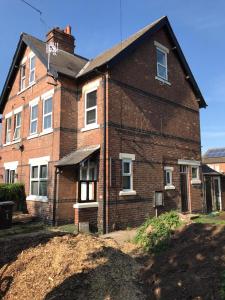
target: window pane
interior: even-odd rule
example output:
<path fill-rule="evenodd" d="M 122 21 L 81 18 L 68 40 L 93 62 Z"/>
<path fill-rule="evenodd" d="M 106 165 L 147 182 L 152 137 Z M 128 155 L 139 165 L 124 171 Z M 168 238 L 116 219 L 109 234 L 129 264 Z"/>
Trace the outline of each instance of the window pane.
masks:
<path fill-rule="evenodd" d="M 32 58 L 31 56 L 30 63 L 30 68 L 31 70 L 35 68 L 35 56 L 33 56 Z"/>
<path fill-rule="evenodd" d="M 31 124 L 31 133 L 36 133 L 37 131 L 37 119 L 36 121 L 32 121 Z"/>
<path fill-rule="evenodd" d="M 11 118 L 9 118 L 6 120 L 7 124 L 6 122 L 7 126 L 6 124 L 7 130 L 10 130 L 11 128 Z"/>
<path fill-rule="evenodd" d="M 52 98 L 50 98 L 44 101 L 44 114 L 51 113 L 52 111 Z"/>
<path fill-rule="evenodd" d="M 157 62 L 163 65 L 164 67 L 166 64 L 166 57 L 165 53 L 164 53 L 161 51 L 157 49 Z"/>
<path fill-rule="evenodd" d="M 40 167 L 40 178 L 47 178 L 47 165 L 43 165 L 41 166 Z"/>
<path fill-rule="evenodd" d="M 85 116 L 87 116 L 87 120 L 86 121 L 87 125 L 91 124 L 96 122 L 96 109 L 92 109 L 94 110 L 87 111 L 87 115 Z"/>
<path fill-rule="evenodd" d="M 10 183 L 14 183 L 15 179 L 15 170 L 11 170 L 10 173 Z"/>
<path fill-rule="evenodd" d="M 123 165 L 123 173 L 128 173 L 129 175 L 130 171 L 130 162 L 124 162 Z"/>
<path fill-rule="evenodd" d="M 40 181 L 39 188 L 39 195 L 42 196 L 47 196 L 47 181 Z"/>
<path fill-rule="evenodd" d="M 126 189 L 128 190 L 131 189 L 130 176 L 123 176 L 123 190 L 127 190 Z"/>
<path fill-rule="evenodd" d="M 158 64 L 158 74 L 157 75 L 162 78 L 167 79 L 166 67 L 163 66 Z"/>
<path fill-rule="evenodd" d="M 31 177 L 34 178 L 38 178 L 38 166 L 33 166 L 32 168 L 32 172 Z"/>
<path fill-rule="evenodd" d="M 198 168 L 194 167 L 192 169 L 192 178 L 195 179 L 198 177 L 198 173 L 197 175 L 198 171 L 197 173 L 197 169 Z"/>
<path fill-rule="evenodd" d="M 81 167 L 81 178 L 79 179 L 83 180 L 87 180 L 87 167 Z"/>
<path fill-rule="evenodd" d="M 32 120 L 37 118 L 38 112 L 38 106 L 36 105 L 34 106 L 32 106 L 31 109 L 31 118 Z"/>
<path fill-rule="evenodd" d="M 9 174 L 10 170 L 6 169 L 5 172 L 5 183 L 9 183 L 9 176 L 10 172 Z"/>
<path fill-rule="evenodd" d="M 15 128 L 14 138 L 15 140 L 20 138 L 20 126 L 19 128 Z"/>
<path fill-rule="evenodd" d="M 81 201 L 86 201 L 87 199 L 87 183 L 86 182 L 82 182 L 81 185 Z"/>
<path fill-rule="evenodd" d="M 21 113 L 17 113 L 19 114 L 16 114 L 16 126 L 20 126 L 21 124 Z"/>
<path fill-rule="evenodd" d="M 170 172 L 168 171 L 166 171 L 166 184 L 171 184 L 171 179 Z"/>
<path fill-rule="evenodd" d="M 52 127 L 52 115 L 47 115 L 49 116 L 45 116 L 44 119 L 44 129 L 47 129 Z"/>
<path fill-rule="evenodd" d="M 86 107 L 87 109 L 91 107 L 96 106 L 96 102 L 97 92 L 96 90 L 92 92 L 91 92 L 86 95 Z"/>
<path fill-rule="evenodd" d="M 38 195 L 38 181 L 32 181 L 31 184 L 31 194 L 34 195 Z"/>

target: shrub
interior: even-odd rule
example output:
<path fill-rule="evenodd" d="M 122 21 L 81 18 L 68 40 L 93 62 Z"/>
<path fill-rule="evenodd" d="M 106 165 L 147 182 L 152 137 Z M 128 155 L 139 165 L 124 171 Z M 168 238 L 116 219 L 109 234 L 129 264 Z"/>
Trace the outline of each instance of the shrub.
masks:
<path fill-rule="evenodd" d="M 147 251 L 154 252 L 158 252 L 166 248 L 170 239 L 172 233 L 174 229 L 181 225 L 181 221 L 177 212 L 173 211 L 159 215 L 159 217 L 148 218 L 143 225 L 140 226 L 135 237 L 135 242 L 143 247 Z"/>
<path fill-rule="evenodd" d="M 0 184 L 0 202 L 8 201 L 12 201 L 16 204 L 15 205 L 14 209 L 25 213 L 27 212 L 26 201 L 25 188 L 23 184 L 19 183 L 16 183 L 12 184 Z"/>

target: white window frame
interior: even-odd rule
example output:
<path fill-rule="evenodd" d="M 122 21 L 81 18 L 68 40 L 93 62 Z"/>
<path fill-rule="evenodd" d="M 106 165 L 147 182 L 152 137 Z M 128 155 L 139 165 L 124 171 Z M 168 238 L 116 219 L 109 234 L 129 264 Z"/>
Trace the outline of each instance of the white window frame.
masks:
<path fill-rule="evenodd" d="M 30 136 L 35 135 L 33 134 L 37 134 L 38 130 L 38 103 L 33 103 L 35 104 L 30 105 L 30 130 L 29 132 Z M 34 107 L 37 107 L 37 117 L 34 119 L 32 119 L 32 111 Z M 34 122 L 36 122 L 36 128 L 35 132 L 31 132 L 32 124 Z"/>
<path fill-rule="evenodd" d="M 11 140 L 12 123 L 12 116 L 8 117 L 5 119 L 6 128 L 5 131 L 5 144 L 10 144 Z M 8 127 L 8 122 L 10 119 L 10 130 Z M 9 135 L 9 141 L 7 138 Z"/>
<path fill-rule="evenodd" d="M 97 100 L 97 87 L 95 87 L 86 91 L 85 92 L 85 128 L 96 128 L 97 124 L 98 126 L 98 120 L 97 122 L 98 117 Z M 87 108 L 87 96 L 89 93 L 93 92 L 96 91 L 96 105 L 89 108 Z M 87 124 L 87 112 L 93 110 L 95 110 L 96 115 L 96 119 L 95 122 L 91 123 L 92 124 Z"/>
<path fill-rule="evenodd" d="M 25 62 L 21 64 L 20 67 L 20 85 L 19 90 L 22 91 L 26 89 L 26 63 Z M 22 71 L 23 67 L 25 70 L 25 74 L 23 77 L 22 75 Z M 24 83 L 24 87 L 23 85 Z"/>
<path fill-rule="evenodd" d="M 46 181 L 48 184 L 48 163 L 44 162 L 46 163 L 34 164 L 30 165 L 30 196 L 36 197 L 40 199 L 40 198 L 47 199 L 47 195 L 44 196 L 40 195 L 39 194 L 40 182 L 42 181 Z M 47 177 L 45 178 L 40 178 L 40 170 L 42 166 L 47 166 Z M 32 182 L 38 182 L 38 195 L 35 195 L 31 193 L 32 189 Z M 38 177 L 34 178 L 32 178 L 32 168 L 34 167 L 38 167 Z"/>
<path fill-rule="evenodd" d="M 53 112 L 54 108 L 53 106 L 54 102 L 53 101 L 54 89 L 47 91 L 46 93 L 42 94 L 41 98 L 43 102 L 42 103 L 42 132 L 39 134 L 40 136 L 43 135 L 50 133 L 54 132 L 53 131 Z M 51 97 L 52 99 L 52 112 L 44 115 L 44 105 L 46 100 L 50 99 Z M 51 113 L 51 128 L 45 129 L 44 128 L 44 116 L 47 116 L 48 114 L 50 115 Z"/>
<path fill-rule="evenodd" d="M 199 166 L 195 165 L 192 165 L 191 168 L 191 184 L 201 184 L 200 175 Z M 193 178 L 193 169 L 194 167 L 197 171 L 197 175 L 196 178 Z"/>
<path fill-rule="evenodd" d="M 158 51 L 164 54 L 165 56 L 165 65 L 164 65 L 157 61 L 157 77 L 161 78 L 163 80 L 168 81 L 168 72 L 167 57 L 167 52 L 162 49 L 163 48 L 156 47 L 156 51 Z M 162 77 L 159 72 L 159 65 L 163 67 L 164 69 L 165 67 L 166 73 L 166 77 Z"/>
<path fill-rule="evenodd" d="M 168 166 L 164 167 L 165 183 L 165 187 L 166 191 L 168 189 L 175 189 L 175 186 L 173 184 L 173 172 L 174 168 L 172 167 L 166 167 Z M 167 174 L 169 174 L 170 182 L 167 182 Z"/>
<path fill-rule="evenodd" d="M 163 45 L 156 41 L 154 41 L 154 44 L 156 48 L 156 55 L 157 75 L 156 74 L 155 79 L 159 80 L 160 81 L 169 85 L 171 85 L 171 84 L 168 80 L 168 57 L 167 57 L 169 53 L 169 49 Z M 157 50 L 161 51 L 165 56 L 165 65 L 161 65 L 163 64 L 158 63 L 157 58 Z M 163 77 L 159 75 L 158 66 L 158 64 L 166 68 L 166 78 Z"/>
<path fill-rule="evenodd" d="M 14 122 L 15 126 L 14 130 L 13 141 L 17 141 L 20 140 L 21 136 L 21 132 L 22 116 L 22 111 L 19 111 L 15 113 L 14 116 Z M 21 124 L 17 125 L 17 120 L 19 113 L 20 115 L 20 123 Z M 18 130 L 19 128 L 19 137 L 16 137 L 15 139 L 16 130 Z"/>
<path fill-rule="evenodd" d="M 32 70 L 31 67 L 31 61 L 34 57 L 35 61 L 36 64 L 36 57 L 34 53 L 32 53 L 31 55 L 30 53 L 29 62 L 29 85 L 33 84 L 35 81 L 35 73 L 36 67 L 35 69 L 35 64 L 34 63 L 34 67 Z M 32 71 L 34 74 L 34 78 L 32 82 L 31 80 L 31 75 Z"/>
<path fill-rule="evenodd" d="M 50 96 L 44 99 L 43 100 L 43 115 L 42 126 L 42 130 L 43 132 L 47 132 L 52 131 L 53 127 L 53 119 L 52 115 L 53 116 L 52 112 L 53 112 L 53 98 L 54 97 Z M 45 106 L 45 102 L 50 99 L 51 99 L 52 101 L 52 111 L 50 113 L 44 113 Z M 51 116 L 51 126 L 52 127 L 44 128 L 44 123 L 45 117 L 49 117 L 47 116 Z"/>
<path fill-rule="evenodd" d="M 133 161 L 135 160 L 135 156 L 134 154 L 124 153 L 120 153 L 119 157 L 122 161 L 122 178 L 123 180 L 123 176 L 130 176 L 130 189 L 122 189 L 119 193 L 120 196 L 127 195 L 136 195 L 136 191 L 133 188 Z M 129 167 L 130 171 L 129 173 L 124 173 L 124 163 L 129 163 Z"/>
<path fill-rule="evenodd" d="M 18 165 L 18 161 L 10 161 L 12 162 L 8 162 L 4 163 L 5 174 L 4 177 L 5 175 L 4 182 L 7 183 L 15 183 L 16 181 L 16 170 Z M 9 182 L 6 182 L 6 172 L 9 171 Z M 12 173 L 13 171 L 14 173 L 14 178 L 11 177 Z"/>

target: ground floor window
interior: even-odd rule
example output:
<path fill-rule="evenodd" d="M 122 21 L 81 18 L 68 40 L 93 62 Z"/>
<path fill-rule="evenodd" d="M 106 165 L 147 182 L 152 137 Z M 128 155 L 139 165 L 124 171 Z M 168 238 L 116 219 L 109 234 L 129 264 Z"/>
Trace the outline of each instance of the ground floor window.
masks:
<path fill-rule="evenodd" d="M 175 189 L 175 186 L 173 184 L 173 167 L 164 167 L 164 177 L 165 185 L 165 189 Z"/>
<path fill-rule="evenodd" d="M 6 169 L 5 172 L 5 183 L 14 183 L 15 181 L 15 170 Z"/>
<path fill-rule="evenodd" d="M 33 165 L 31 166 L 30 175 L 30 193 L 31 195 L 42 196 L 47 196 L 47 189 L 48 171 L 48 165 L 46 164 L 42 164 L 44 165 Z"/>

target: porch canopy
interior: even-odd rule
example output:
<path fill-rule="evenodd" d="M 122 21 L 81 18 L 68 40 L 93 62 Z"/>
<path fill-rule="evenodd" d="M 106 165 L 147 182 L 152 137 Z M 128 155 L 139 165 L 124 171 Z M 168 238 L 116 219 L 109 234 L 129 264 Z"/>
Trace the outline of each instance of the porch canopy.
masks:
<path fill-rule="evenodd" d="M 100 149 L 100 145 L 90 145 L 92 146 L 88 146 L 81 148 L 78 149 L 65 156 L 56 163 L 55 166 L 58 167 L 69 166 L 76 165 L 87 159 L 95 153 Z"/>
<path fill-rule="evenodd" d="M 203 175 L 210 175 L 215 176 L 213 175 L 218 176 L 222 176 L 224 175 L 219 172 L 213 169 L 207 165 L 206 164 L 202 164 L 202 171 Z"/>

